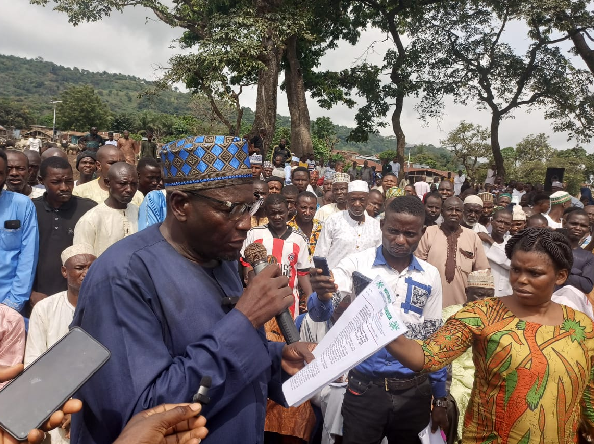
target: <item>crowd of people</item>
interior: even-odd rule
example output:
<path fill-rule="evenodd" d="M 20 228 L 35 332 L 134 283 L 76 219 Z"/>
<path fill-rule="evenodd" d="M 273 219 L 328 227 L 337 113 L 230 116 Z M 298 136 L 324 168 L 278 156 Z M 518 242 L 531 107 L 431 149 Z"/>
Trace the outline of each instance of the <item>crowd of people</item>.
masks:
<path fill-rule="evenodd" d="M 118 140 L 101 138 L 93 127 L 82 143 L 73 168 L 62 148 L 43 149 L 35 140 L 27 151 L 0 150 L 0 248 L 0 384 L 6 384 L 60 340 L 74 326 L 81 327 L 111 351 L 111 358 L 43 428 L 50 433 L 32 430 L 28 441 L 81 444 L 186 442 L 241 443 L 418 443 L 422 429 L 443 430 L 447 443 L 575 442 L 594 438 L 594 309 L 594 201 L 588 187 L 572 197 L 557 177 L 549 184 L 504 183 L 491 166 L 485 182 L 472 186 L 463 172 L 434 179 L 409 176 L 396 159 L 383 161 L 381 171 L 364 164 L 293 156 L 284 138 L 264 156 L 263 135 L 243 139 L 230 136 L 196 136 L 158 146 L 150 133 L 139 145 L 125 132 Z M 311 353 L 361 290 L 355 283 L 360 276 L 371 280 L 378 276 L 391 288 L 407 333 L 366 359 L 298 407 L 287 407 L 280 385 L 314 358 Z M 274 316 L 288 308 L 302 340 L 288 345 Z M 256 275 L 245 250 L 253 243 L 264 245 L 271 265 Z M 212 378 L 208 405 L 189 404 L 204 375 Z M 330 276 L 314 266 L 314 257 L 326 258 Z M 12 438 L 0 429 L 0 443 Z"/>

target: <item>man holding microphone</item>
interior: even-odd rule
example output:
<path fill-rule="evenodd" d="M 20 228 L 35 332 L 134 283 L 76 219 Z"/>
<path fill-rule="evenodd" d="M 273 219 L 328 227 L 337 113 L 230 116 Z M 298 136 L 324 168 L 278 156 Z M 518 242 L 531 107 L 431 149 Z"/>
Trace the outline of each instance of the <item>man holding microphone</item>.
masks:
<path fill-rule="evenodd" d="M 255 200 L 247 144 L 239 138 L 224 136 L 198 136 L 165 145 L 161 151 L 167 194 L 167 216 L 163 223 L 154 225 L 113 245 L 93 264 L 82 286 L 73 325 L 82 327 L 111 351 L 111 359 L 75 396 L 83 401 L 82 413 L 74 416 L 71 435 L 72 444 L 112 444 L 129 419 L 136 413 L 159 404 L 189 402 L 205 375 L 211 377 L 210 402 L 202 411 L 208 422 L 209 433 L 205 443 L 263 443 L 264 422 L 267 398 L 284 402 L 281 387 L 284 377 L 295 373 L 313 358 L 311 344 L 297 343 L 289 345 L 266 341 L 262 325 L 293 303 L 292 290 L 277 266 L 266 267 L 244 290 L 238 274 L 237 259 L 248 230 Z"/>

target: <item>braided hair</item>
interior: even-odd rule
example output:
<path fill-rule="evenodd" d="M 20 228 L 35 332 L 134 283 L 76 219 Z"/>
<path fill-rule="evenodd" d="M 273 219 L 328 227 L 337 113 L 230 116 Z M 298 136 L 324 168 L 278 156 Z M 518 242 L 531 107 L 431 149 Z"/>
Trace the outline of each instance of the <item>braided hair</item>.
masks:
<path fill-rule="evenodd" d="M 514 235 L 507 243 L 505 249 L 506 255 L 510 260 L 516 251 L 530 252 L 531 251 L 544 253 L 548 255 L 554 264 L 557 271 L 564 269 L 571 271 L 573 264 L 573 254 L 571 246 L 566 236 L 556 231 L 545 228 L 538 228 L 534 227 L 525 229 Z"/>

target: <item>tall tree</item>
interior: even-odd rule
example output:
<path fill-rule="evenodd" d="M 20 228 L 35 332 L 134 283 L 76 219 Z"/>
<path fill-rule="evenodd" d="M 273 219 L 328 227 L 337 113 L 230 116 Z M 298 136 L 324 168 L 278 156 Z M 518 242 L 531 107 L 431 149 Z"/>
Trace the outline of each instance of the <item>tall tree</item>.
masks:
<path fill-rule="evenodd" d="M 448 134 L 447 138 L 441 141 L 443 147 L 450 149 L 456 158 L 465 168 L 467 173 L 472 179 L 476 180 L 476 172 L 480 159 L 489 157 L 490 151 L 490 145 L 488 142 L 490 137 L 489 130 L 478 125 L 462 121 L 457 127 Z"/>
<path fill-rule="evenodd" d="M 101 129 L 107 129 L 110 123 L 110 112 L 108 108 L 96 93 L 92 86 L 87 85 L 81 86 L 74 86 L 62 92 L 60 96 L 61 103 L 59 103 L 56 109 L 58 127 L 64 130 L 86 131 L 91 127 L 95 126 Z"/>
<path fill-rule="evenodd" d="M 485 8 L 484 2 L 466 1 L 445 1 L 426 9 L 424 14 L 411 23 L 409 31 L 415 35 L 411 48 L 418 56 L 411 60 L 417 62 L 412 66 L 423 86 L 423 96 L 418 108 L 424 118 L 440 117 L 443 107 L 443 98 L 447 95 L 453 96 L 454 100 L 465 105 L 474 102 L 481 108 L 488 108 L 491 113 L 491 149 L 498 171 L 505 175 L 504 159 L 501 154 L 499 138 L 499 129 L 502 119 L 510 117 L 515 110 L 521 107 L 551 109 L 561 103 L 574 102 L 573 93 L 581 88 L 572 74 L 575 70 L 559 48 L 557 43 L 570 39 L 566 34 L 554 39 L 550 22 L 538 17 L 532 17 L 527 21 L 529 46 L 525 54 L 519 54 L 506 41 L 506 32 L 513 20 L 519 17 L 518 2 L 511 0 L 503 0 Z M 547 117 L 555 119 L 561 117 L 550 112 Z"/>

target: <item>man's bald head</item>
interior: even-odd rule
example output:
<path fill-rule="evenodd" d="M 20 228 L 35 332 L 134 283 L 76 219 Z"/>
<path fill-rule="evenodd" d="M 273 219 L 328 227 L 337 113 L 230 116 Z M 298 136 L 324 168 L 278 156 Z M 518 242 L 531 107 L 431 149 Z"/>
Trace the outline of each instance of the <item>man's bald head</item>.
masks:
<path fill-rule="evenodd" d="M 25 150 L 23 153 L 27 156 L 30 165 L 33 163 L 37 163 L 39 166 L 41 162 L 41 157 L 39 153 L 39 152 L 32 150 Z"/>
<path fill-rule="evenodd" d="M 119 162 L 112 165 L 111 166 L 108 172 L 107 177 L 109 180 L 113 180 L 119 177 L 120 175 L 125 174 L 137 175 L 136 167 L 125 162 Z"/>
<path fill-rule="evenodd" d="M 443 201 L 444 205 L 450 205 L 454 203 L 457 204 L 463 205 L 463 202 L 459 197 L 455 196 L 451 196 L 453 197 L 449 197 Z"/>
<path fill-rule="evenodd" d="M 67 155 L 61 148 L 54 147 L 50 148 L 49 148 L 42 153 L 44 154 L 41 154 L 41 160 L 42 162 L 46 159 L 50 157 L 57 156 L 63 157 L 63 158 L 67 159 Z"/>
<path fill-rule="evenodd" d="M 100 147 L 97 152 L 96 154 L 97 158 L 97 161 L 100 162 L 104 161 L 109 157 L 111 157 L 114 153 L 119 152 L 121 152 L 116 146 L 112 145 L 108 144 L 110 145 L 105 145 Z"/>
<path fill-rule="evenodd" d="M 96 154 L 97 162 L 97 174 L 102 178 L 106 177 L 112 165 L 117 164 L 115 163 L 125 162 L 125 158 L 121 150 L 119 150 L 116 146 L 112 145 L 105 145 L 100 147 Z"/>

